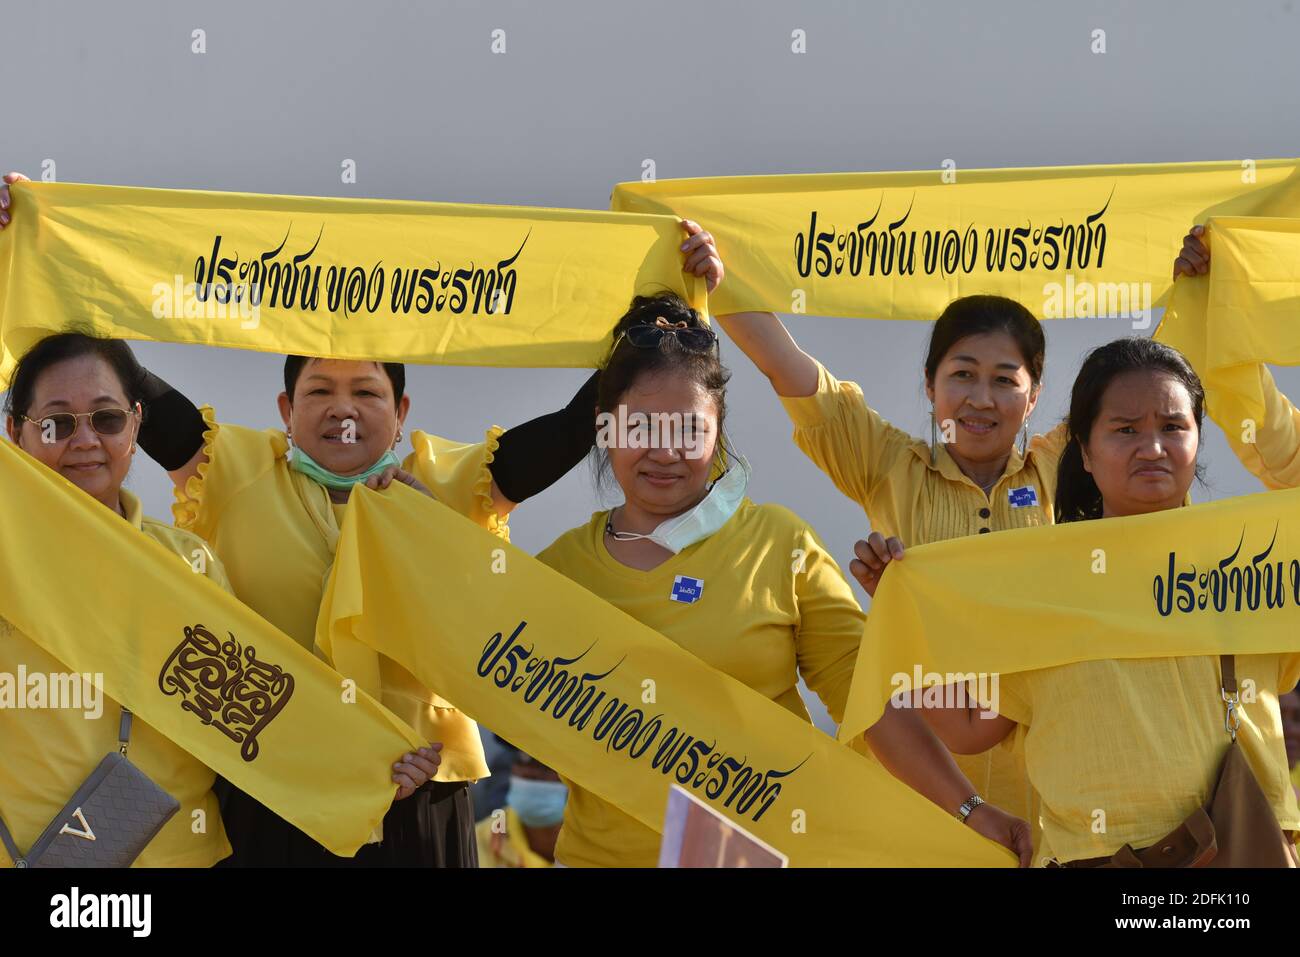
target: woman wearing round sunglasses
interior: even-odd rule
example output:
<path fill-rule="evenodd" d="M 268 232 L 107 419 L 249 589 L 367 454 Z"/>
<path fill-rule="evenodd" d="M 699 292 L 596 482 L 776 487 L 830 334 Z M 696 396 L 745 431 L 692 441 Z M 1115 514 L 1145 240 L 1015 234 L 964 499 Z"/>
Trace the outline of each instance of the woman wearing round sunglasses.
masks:
<path fill-rule="evenodd" d="M 43 339 L 24 356 L 16 367 L 6 401 L 8 438 L 52 472 L 62 476 L 177 557 L 189 571 L 196 550 L 206 555 L 205 575 L 223 588 L 230 589 L 221 564 L 197 536 L 143 516 L 139 500 L 122 486 L 133 460 L 140 423 L 143 372 L 125 343 L 68 333 Z M 0 708 L 0 816 L 9 827 L 20 850 L 27 850 L 105 755 L 116 748 L 121 706 L 104 696 L 101 713 L 94 720 L 81 711 L 55 707 L 26 709 Z M 230 853 L 213 785 L 214 772 L 137 718 L 131 730 L 130 759 L 182 806 L 138 857 L 136 866 L 211 866 Z M 29 675 L 67 673 L 68 668 L 0 617 L 0 672 L 14 674 L 23 667 Z M 202 811 L 208 826 L 201 834 L 191 831 L 194 811 Z M 111 608 L 104 610 L 109 628 L 113 625 Z M 0 863 L 12 864 L 1 846 Z"/>
<path fill-rule="evenodd" d="M 537 558 L 626 613 L 805 720 L 810 720 L 797 685 L 801 676 L 838 722 L 841 718 L 865 620 L 848 583 L 813 531 L 793 513 L 778 505 L 757 505 L 746 497 L 749 464 L 727 449 L 723 437 L 728 373 L 719 360 L 717 338 L 690 306 L 672 294 L 636 298 L 614 330 L 609 357 L 601 372 L 596 406 L 602 479 L 612 472 L 624 501 L 561 536 Z M 568 780 L 569 795 L 554 857 L 565 866 L 656 866 L 660 836 L 602 798 Z M 975 791 L 916 713 L 889 709 L 867 738 L 884 765 L 910 785 L 954 813 Z M 971 812 L 969 824 L 1029 860 L 1029 826 L 988 805 Z M 708 256 L 711 289 L 721 277 L 721 263 Z"/>

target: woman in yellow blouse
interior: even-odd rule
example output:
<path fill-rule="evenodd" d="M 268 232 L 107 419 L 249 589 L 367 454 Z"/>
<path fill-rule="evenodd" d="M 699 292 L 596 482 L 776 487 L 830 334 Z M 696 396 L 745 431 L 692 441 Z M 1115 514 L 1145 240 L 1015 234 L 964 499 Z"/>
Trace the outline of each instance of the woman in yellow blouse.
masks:
<path fill-rule="evenodd" d="M 1057 460 L 1066 437 L 1062 427 L 1030 437 L 1028 423 L 1039 397 L 1045 358 L 1045 340 L 1039 321 L 1020 303 L 998 296 L 969 296 L 952 301 L 934 324 L 923 370 L 926 394 L 931 404 L 931 434 L 928 442 L 891 425 L 867 403 L 858 384 L 836 379 L 821 363 L 800 349 L 774 313 L 743 313 L 719 316 L 719 323 L 771 383 L 794 424 L 794 441 L 844 494 L 864 508 L 874 533 L 857 545 L 850 569 L 871 594 L 883 559 L 902 556 L 902 545 L 914 546 L 966 535 L 1052 523 Z M 1036 801 L 1020 760 L 1005 751 L 990 750 L 987 754 L 958 756 L 958 765 L 988 798 L 1016 815 L 1036 821 Z"/>
<path fill-rule="evenodd" d="M 1003 740 L 1025 755 L 1029 777 L 1042 802 L 1042 838 L 1038 861 L 1087 866 L 1110 857 L 1127 844 L 1140 853 L 1171 832 L 1207 801 L 1227 744 L 1218 657 L 1198 657 L 1088 661 L 1000 677 L 996 718 L 971 709 L 925 709 L 925 717 L 955 751 L 981 751 Z M 1180 353 L 1150 338 L 1119 339 L 1090 353 L 1074 385 L 1068 421 L 1070 439 L 1061 461 L 1055 510 L 1059 521 L 1102 520 L 1181 507 L 1196 473 L 1205 395 L 1197 376 Z M 1238 741 L 1284 832 L 1300 831 L 1300 813 L 1290 782 L 1278 696 L 1294 687 L 1300 674 L 1300 655 L 1236 656 L 1237 681 L 1253 680 L 1256 696 L 1240 705 Z"/>
<path fill-rule="evenodd" d="M 121 486 L 131 467 L 141 416 L 141 369 L 125 343 L 66 333 L 42 340 L 23 357 L 14 373 L 6 403 L 8 436 L 16 445 L 176 555 L 188 570 L 196 550 L 206 555 L 206 575 L 221 587 L 230 588 L 220 563 L 198 537 L 143 516 L 139 500 Z M 94 715 L 60 706 L 30 709 L 0 708 L 0 814 L 24 854 L 104 756 L 117 748 L 120 705 L 103 695 Z M 133 722 L 129 742 L 129 759 L 180 803 L 180 809 L 137 857 L 136 866 L 207 867 L 226 857 L 230 851 L 213 787 L 214 772 L 137 717 Z M 70 669 L 0 617 L 0 673 L 67 674 Z M 0 845 L 0 864 L 13 864 Z M 104 609 L 111 625 L 113 609 Z"/>
<path fill-rule="evenodd" d="M 602 432 L 603 464 L 622 490 L 625 503 L 560 536 L 539 559 L 701 658 L 807 720 L 797 683 L 801 676 L 838 722 L 841 718 L 864 621 L 849 584 L 808 524 L 780 505 L 757 505 L 744 496 L 749 465 L 724 449 L 725 385 L 729 375 L 719 361 L 716 336 L 687 304 L 671 294 L 636 298 L 613 332 L 611 354 L 600 375 L 598 410 L 604 423 L 624 422 L 630 430 Z M 660 836 L 610 803 L 569 781 L 569 794 L 555 860 L 566 866 L 655 866 Z M 867 736 L 884 764 L 904 781 L 953 812 L 975 791 L 915 712 L 886 708 L 887 716 Z M 982 833 L 1029 857 L 1029 826 L 985 804 L 966 819 Z M 700 259 L 720 276 L 721 266 L 712 250 Z"/>

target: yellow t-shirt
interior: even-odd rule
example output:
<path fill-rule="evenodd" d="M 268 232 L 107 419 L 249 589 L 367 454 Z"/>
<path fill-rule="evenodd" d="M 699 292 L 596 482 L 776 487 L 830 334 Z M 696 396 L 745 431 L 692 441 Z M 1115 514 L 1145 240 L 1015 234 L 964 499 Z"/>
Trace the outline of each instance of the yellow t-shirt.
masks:
<path fill-rule="evenodd" d="M 841 720 L 865 619 L 843 574 L 810 527 L 791 511 L 774 504 L 757 505 L 747 499 L 721 529 L 647 572 L 631 568 L 611 557 L 605 543 L 606 512 L 595 513 L 588 524 L 568 531 L 537 556 L 540 560 L 720 670 L 808 721 L 808 713 L 796 685 L 800 674 L 837 722 Z M 568 866 L 656 866 L 661 835 L 567 779 L 569 794 L 555 859 Z M 669 600 L 678 574 L 703 581 L 700 597 L 691 603 Z"/>
<path fill-rule="evenodd" d="M 121 705 L 100 693 L 102 711 L 96 719 L 88 717 L 84 709 L 0 707 L 0 812 L 21 852 L 26 852 L 104 757 L 117 749 Z M 133 718 L 127 758 L 181 805 L 137 859 L 134 867 L 208 867 L 231 854 L 213 787 L 214 772 L 137 717 Z M 204 552 L 207 577 L 228 591 L 230 587 L 221 563 L 198 537 L 143 516 L 139 500 L 124 489 L 120 497 L 128 522 L 176 555 L 191 570 L 194 551 Z M 26 675 L 66 674 L 71 670 L 0 617 L 0 672 L 17 678 L 20 666 Z M 0 843 L 0 866 L 13 866 L 10 857 Z M 203 831 L 195 834 L 195 811 L 202 811 Z"/>
<path fill-rule="evenodd" d="M 1269 489 L 1283 489 L 1300 487 L 1300 412 L 1278 389 L 1269 369 L 1262 364 L 1258 367 L 1265 404 L 1265 420 L 1256 428 L 1253 443 L 1244 442 L 1241 425 L 1224 429 L 1225 435 L 1234 452 L 1246 468 L 1259 478 Z M 1207 394 L 1206 403 L 1213 409 L 1214 395 L 1211 389 Z"/>
<path fill-rule="evenodd" d="M 225 565 L 237 597 L 305 647 L 314 650 L 316 625 L 326 580 L 332 565 L 339 532 L 339 517 L 325 488 L 288 466 L 288 437 L 280 430 L 259 431 L 215 422 L 210 406 L 201 409 L 208 428 L 204 440 L 209 459 L 177 494 L 173 508 L 177 526 L 191 530 L 208 540 Z M 508 541 L 507 518 L 497 515 L 492 501 L 490 463 L 503 429 L 492 427 L 481 444 L 463 445 L 417 431 L 412 434 L 413 453 L 403 463 L 441 502 Z M 445 744 L 437 781 L 472 780 L 489 775 L 475 723 L 389 658 L 380 656 L 381 702 L 428 740 Z"/>
<path fill-rule="evenodd" d="M 1024 457 L 1014 448 L 1001 477 L 988 495 L 960 469 L 941 443 L 932 465 L 930 445 L 891 425 L 866 403 L 858 384 L 839 381 L 820 364 L 817 392 L 807 397 L 782 397 L 782 403 L 794 424 L 794 441 L 845 495 L 862 506 L 874 530 L 887 537 L 896 535 L 907 548 L 968 535 L 1052 524 L 1058 459 L 1069 437 L 1064 425 L 1031 438 Z M 1021 761 L 1012 753 L 996 748 L 977 755 L 954 755 L 954 759 L 984 799 L 1014 815 L 1036 823 L 1038 806 Z"/>
<path fill-rule="evenodd" d="M 1217 657 L 1192 657 L 1088 661 L 999 677 L 996 710 L 1019 725 L 1003 746 L 1021 752 L 1042 806 L 1042 842 L 1035 855 L 1037 865 L 1053 857 L 1062 862 L 1111 855 L 1126 843 L 1137 849 L 1148 847 L 1178 826 L 1197 807 L 1206 804 L 1228 744 Z M 1300 674 L 1300 655 L 1251 655 L 1236 657 L 1236 673 L 1242 696 L 1238 741 L 1284 831 L 1300 830 L 1300 811 L 1290 782 L 1277 695 L 1294 687 Z M 1252 682 L 1255 700 L 1246 700 Z"/>
<path fill-rule="evenodd" d="M 479 868 L 545 868 L 553 866 L 552 862 L 535 852 L 528 844 L 526 831 L 516 812 L 510 808 L 503 808 L 504 818 L 495 811 L 476 825 Z"/>

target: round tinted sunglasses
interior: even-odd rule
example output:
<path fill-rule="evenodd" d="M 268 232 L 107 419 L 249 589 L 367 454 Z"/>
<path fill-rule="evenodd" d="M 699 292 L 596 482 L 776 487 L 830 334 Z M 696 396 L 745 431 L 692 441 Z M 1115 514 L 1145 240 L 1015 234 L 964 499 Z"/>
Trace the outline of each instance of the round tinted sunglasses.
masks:
<path fill-rule="evenodd" d="M 680 347 L 686 351 L 698 353 L 705 353 L 711 350 L 717 342 L 717 336 L 712 330 L 702 327 L 669 327 L 647 324 L 640 324 L 627 327 L 615 342 L 614 350 L 625 337 L 634 347 L 650 349 L 659 347 L 665 336 L 673 336 Z"/>
<path fill-rule="evenodd" d="M 107 436 L 122 434 L 134 413 L 127 410 L 109 408 L 80 413 L 58 412 L 49 414 L 38 420 L 23 414 L 22 419 L 36 425 L 44 432 L 52 426 L 54 441 L 62 441 L 73 435 L 77 427 L 78 419 L 88 417 L 95 432 L 100 435 Z"/>

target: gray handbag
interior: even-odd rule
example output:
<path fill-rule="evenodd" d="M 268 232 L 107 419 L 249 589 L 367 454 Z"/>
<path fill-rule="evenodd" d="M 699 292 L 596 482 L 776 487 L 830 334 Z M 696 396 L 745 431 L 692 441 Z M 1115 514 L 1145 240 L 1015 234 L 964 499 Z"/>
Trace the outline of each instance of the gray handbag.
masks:
<path fill-rule="evenodd" d="M 156 784 L 126 758 L 132 715 L 124 707 L 119 726 L 119 750 L 105 757 L 39 837 L 25 856 L 20 853 L 4 821 L 0 818 L 0 837 L 17 868 L 98 868 L 129 867 L 179 808 L 179 802 Z"/>

